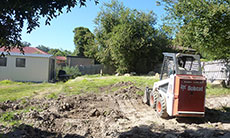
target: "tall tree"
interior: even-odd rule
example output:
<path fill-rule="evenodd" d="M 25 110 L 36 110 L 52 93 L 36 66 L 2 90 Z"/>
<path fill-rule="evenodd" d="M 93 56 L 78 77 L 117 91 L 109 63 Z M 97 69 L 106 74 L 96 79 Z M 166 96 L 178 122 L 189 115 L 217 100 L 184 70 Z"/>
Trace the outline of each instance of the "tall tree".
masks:
<path fill-rule="evenodd" d="M 20 39 L 21 41 L 21 34 L 24 23 L 27 22 L 28 24 L 27 29 L 27 33 L 29 33 L 37 27 L 39 27 L 40 22 L 39 21 L 40 17 L 45 17 L 46 19 L 45 24 L 49 25 L 51 20 L 56 17 L 62 13 L 64 8 L 68 12 L 70 12 L 72 8 L 73 8 L 78 5 L 81 7 L 86 5 L 86 0 L 45 0 L 41 1 L 25 0 L 1 0 L 0 3 L 0 48 L 4 46 L 5 50 L 9 50 L 15 46 L 21 49 L 22 50 L 21 44 Z M 98 4 L 98 0 L 94 0 L 96 4 L 97 2 Z"/>
<path fill-rule="evenodd" d="M 230 0 L 162 0 L 166 7 L 169 16 L 166 17 L 167 25 L 175 32 L 176 36 L 175 41 L 174 39 L 175 44 L 187 47 L 192 47 L 205 56 L 214 59 L 230 59 Z"/>
<path fill-rule="evenodd" d="M 110 3 L 104 4 L 104 8 L 102 10 L 98 15 L 95 21 L 97 25 L 95 30 L 97 43 L 99 49 L 98 58 L 102 63 L 115 66 L 117 72 L 123 73 L 130 72 L 134 71 L 138 73 L 145 73 L 153 69 L 154 63 L 159 62 L 162 56 L 162 50 L 165 50 L 169 43 L 168 38 L 159 31 L 154 28 L 156 21 L 155 16 L 153 12 L 145 13 L 141 11 L 133 10 L 126 7 L 121 3 L 114 0 Z M 161 41 L 163 43 L 158 43 Z M 164 39 L 164 41 L 160 40 Z"/>
<path fill-rule="evenodd" d="M 97 49 L 95 47 L 95 39 L 94 41 L 95 37 L 93 33 L 91 33 L 91 31 L 87 28 L 82 27 L 79 27 L 75 28 L 73 32 L 74 32 L 74 39 L 75 49 L 74 54 L 79 56 L 88 57 L 94 58 L 97 51 L 96 51 Z"/>

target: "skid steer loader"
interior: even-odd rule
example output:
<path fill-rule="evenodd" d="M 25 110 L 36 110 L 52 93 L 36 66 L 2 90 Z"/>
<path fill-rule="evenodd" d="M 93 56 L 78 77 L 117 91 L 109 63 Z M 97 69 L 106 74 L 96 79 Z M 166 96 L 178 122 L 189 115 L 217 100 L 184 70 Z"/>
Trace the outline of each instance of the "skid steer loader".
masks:
<path fill-rule="evenodd" d="M 149 105 L 156 110 L 157 113 L 160 117 L 165 118 L 169 116 L 182 117 L 204 117 L 205 113 L 205 100 L 206 84 L 206 80 L 202 73 L 200 61 L 200 56 L 196 55 L 176 53 L 164 53 L 164 60 L 162 65 L 160 77 L 160 81 L 154 83 L 153 89 L 146 87 L 145 94 L 144 92 L 143 102 Z"/>

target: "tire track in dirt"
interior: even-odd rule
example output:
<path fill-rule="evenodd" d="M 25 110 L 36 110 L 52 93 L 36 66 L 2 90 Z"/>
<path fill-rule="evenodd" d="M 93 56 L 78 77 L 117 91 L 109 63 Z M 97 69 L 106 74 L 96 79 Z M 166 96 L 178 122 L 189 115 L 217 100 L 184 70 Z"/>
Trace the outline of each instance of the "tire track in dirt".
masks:
<path fill-rule="evenodd" d="M 126 123 L 123 123 L 127 125 L 123 126 L 125 128 L 123 129 L 132 128 L 136 126 L 147 125 L 152 125 L 157 123 L 160 118 L 157 115 L 154 110 L 149 107 L 146 105 L 142 104 L 139 100 L 134 99 L 130 99 L 128 100 L 119 100 L 117 101 L 119 106 L 119 110 L 123 112 L 123 113 L 129 120 L 128 119 Z"/>

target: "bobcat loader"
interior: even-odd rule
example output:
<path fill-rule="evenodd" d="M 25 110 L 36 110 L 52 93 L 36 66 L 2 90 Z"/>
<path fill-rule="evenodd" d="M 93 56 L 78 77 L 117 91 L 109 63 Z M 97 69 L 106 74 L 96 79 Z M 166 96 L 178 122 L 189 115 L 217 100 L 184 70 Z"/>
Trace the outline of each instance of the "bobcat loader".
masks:
<path fill-rule="evenodd" d="M 154 109 L 155 109 L 157 113 L 160 117 L 165 118 L 169 116 L 182 117 L 204 117 L 205 113 L 205 104 L 206 82 L 206 78 L 202 74 L 200 59 L 198 55 L 185 54 L 177 53 L 164 53 L 164 60 L 162 66 L 160 77 L 160 81 L 154 83 L 153 89 L 146 87 L 143 99 L 143 102 L 149 105 Z"/>

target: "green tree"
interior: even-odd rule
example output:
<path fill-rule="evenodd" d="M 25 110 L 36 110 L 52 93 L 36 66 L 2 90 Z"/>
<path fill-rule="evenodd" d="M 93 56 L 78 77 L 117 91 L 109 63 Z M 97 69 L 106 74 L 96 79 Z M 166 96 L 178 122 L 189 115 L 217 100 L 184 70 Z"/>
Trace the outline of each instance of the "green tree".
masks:
<path fill-rule="evenodd" d="M 59 49 L 55 48 L 56 49 L 50 49 L 48 52 L 48 53 L 53 55 L 56 56 L 67 56 L 72 54 L 71 51 Z"/>
<path fill-rule="evenodd" d="M 53 55 L 56 56 L 65 56 L 72 55 L 72 52 L 67 50 L 60 49 L 56 48 L 50 48 L 43 45 L 38 45 L 40 46 L 35 47 L 43 51 Z"/>
<path fill-rule="evenodd" d="M 72 52 L 68 50 L 64 50 L 60 49 L 63 51 L 65 57 L 66 56 L 72 55 Z"/>
<path fill-rule="evenodd" d="M 168 15 L 166 18 L 166 27 L 170 30 L 176 34 L 174 42 L 176 45 L 180 45 L 186 47 L 191 47 L 195 49 L 204 56 L 213 59 L 230 59 L 230 0 L 175 0 L 177 1 L 171 0 L 162 0 L 165 5 Z"/>
<path fill-rule="evenodd" d="M 50 54 L 54 55 L 55 56 L 60 56 L 64 54 L 58 49 L 51 49 L 47 52 Z"/>
<path fill-rule="evenodd" d="M 73 32 L 74 32 L 74 39 L 75 49 L 74 54 L 79 56 L 95 58 L 95 53 L 96 55 L 97 50 L 95 46 L 95 39 L 94 41 L 95 37 L 94 34 L 87 28 L 82 27 L 78 27 L 76 28 L 75 28 Z"/>
<path fill-rule="evenodd" d="M 27 33 L 29 33 L 37 27 L 39 27 L 40 22 L 39 21 L 40 17 L 45 17 L 46 19 L 45 24 L 49 25 L 51 20 L 56 17 L 63 13 L 63 9 L 70 13 L 71 9 L 78 5 L 81 7 L 86 5 L 86 0 L 47 0 L 43 1 L 19 0 L 1 0 L 0 3 L 0 48 L 4 47 L 8 50 L 9 50 L 14 47 L 22 48 L 21 47 L 21 34 L 24 23 L 27 22 L 28 24 L 27 29 Z M 97 5 L 98 1 L 99 0 L 94 0 Z"/>
<path fill-rule="evenodd" d="M 50 48 L 43 45 L 39 45 L 35 48 L 37 48 L 45 52 L 49 52 L 50 50 Z"/>
<path fill-rule="evenodd" d="M 31 43 L 25 41 L 21 43 L 23 47 L 30 47 L 31 45 Z"/>
<path fill-rule="evenodd" d="M 154 64 L 158 62 L 162 57 L 162 51 L 167 49 L 169 42 L 168 38 L 160 31 L 154 28 L 156 21 L 154 13 L 151 10 L 148 14 L 141 11 L 133 10 L 127 8 L 122 4 L 117 1 L 113 1 L 110 3 L 106 3 L 97 17 L 95 21 L 97 26 L 95 30 L 98 49 L 99 49 L 98 56 L 97 56 L 100 61 L 105 64 L 115 66 L 117 72 L 123 73 L 130 72 L 134 71 L 138 73 L 145 73 L 153 69 Z"/>

